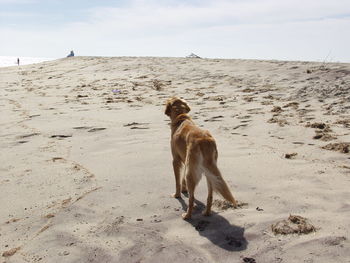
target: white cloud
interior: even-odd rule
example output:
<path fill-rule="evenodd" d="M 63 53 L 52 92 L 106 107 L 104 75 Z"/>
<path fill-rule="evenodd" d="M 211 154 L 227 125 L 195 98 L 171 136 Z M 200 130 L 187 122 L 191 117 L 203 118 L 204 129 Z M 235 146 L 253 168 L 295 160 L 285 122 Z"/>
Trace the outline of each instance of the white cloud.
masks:
<path fill-rule="evenodd" d="M 71 49 L 82 55 L 145 55 L 168 56 L 184 56 L 191 52 L 208 57 L 270 58 L 281 59 L 316 60 L 323 60 L 331 49 L 333 60 L 350 61 L 350 55 L 348 51 L 350 44 L 350 16 L 344 17 L 346 10 L 350 10 L 350 1 L 346 0 L 328 1 L 323 0 L 315 1 L 287 0 L 283 1 L 265 0 L 225 1 L 221 0 L 213 1 L 202 1 L 199 5 L 179 3 L 175 4 L 169 1 L 144 1 L 130 1 L 127 6 L 116 8 L 97 8 L 89 10 L 89 19 L 78 23 L 64 25 L 48 30 L 39 28 L 28 31 L 0 28 L 0 34 L 7 36 L 30 48 L 28 52 L 35 52 L 35 57 L 40 53 L 44 56 L 61 56 Z M 12 51 L 11 55 L 22 50 L 21 45 L 5 43 L 5 49 Z M 23 55 L 33 56 L 33 53 L 27 53 Z"/>

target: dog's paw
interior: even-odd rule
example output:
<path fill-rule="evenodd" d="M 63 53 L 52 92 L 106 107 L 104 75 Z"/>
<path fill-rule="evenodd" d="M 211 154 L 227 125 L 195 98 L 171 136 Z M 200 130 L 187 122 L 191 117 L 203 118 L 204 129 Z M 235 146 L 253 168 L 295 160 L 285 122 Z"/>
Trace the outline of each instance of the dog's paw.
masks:
<path fill-rule="evenodd" d="M 179 193 L 175 193 L 171 195 L 171 197 L 176 198 L 181 198 L 181 194 Z"/>
<path fill-rule="evenodd" d="M 184 213 L 183 212 L 182 217 L 184 220 L 187 220 L 191 219 L 191 215 L 187 213 Z"/>
<path fill-rule="evenodd" d="M 234 208 L 238 208 L 238 203 L 236 201 L 232 203 L 232 204 Z"/>

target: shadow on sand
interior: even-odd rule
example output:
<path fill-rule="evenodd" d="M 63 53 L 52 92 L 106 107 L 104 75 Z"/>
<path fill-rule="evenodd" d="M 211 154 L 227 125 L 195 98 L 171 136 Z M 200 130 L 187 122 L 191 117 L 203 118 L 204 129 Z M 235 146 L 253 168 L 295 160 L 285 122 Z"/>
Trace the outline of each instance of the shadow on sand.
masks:
<path fill-rule="evenodd" d="M 248 243 L 244 236 L 244 228 L 230 224 L 225 218 L 218 214 L 213 212 L 211 216 L 207 217 L 202 215 L 200 211 L 204 210 L 205 206 L 201 201 L 195 200 L 196 207 L 192 216 L 192 219 L 186 221 L 190 223 L 198 232 L 202 236 L 208 239 L 215 245 L 219 247 L 228 251 L 241 251 L 246 249 Z M 187 205 L 184 199 L 180 198 L 178 200 L 181 205 L 183 210 L 186 211 L 187 209 Z"/>

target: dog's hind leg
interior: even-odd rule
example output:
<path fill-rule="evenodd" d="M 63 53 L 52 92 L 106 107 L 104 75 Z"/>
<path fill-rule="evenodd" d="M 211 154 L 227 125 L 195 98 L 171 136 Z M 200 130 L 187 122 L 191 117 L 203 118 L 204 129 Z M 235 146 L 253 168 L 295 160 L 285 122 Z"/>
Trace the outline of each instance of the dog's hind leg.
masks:
<path fill-rule="evenodd" d="M 183 193 L 187 193 L 188 192 L 187 187 L 185 176 L 183 176 L 181 186 L 181 192 Z"/>
<path fill-rule="evenodd" d="M 192 212 L 194 204 L 194 194 L 195 188 L 197 184 L 201 178 L 201 172 L 198 167 L 198 157 L 195 150 L 190 146 L 188 151 L 187 153 L 185 167 L 186 172 L 185 175 L 186 183 L 189 196 L 189 201 L 188 208 L 186 213 L 182 214 L 183 219 L 190 219 L 192 215 Z"/>
<path fill-rule="evenodd" d="M 175 193 L 172 196 L 176 198 L 180 198 L 181 196 L 181 185 L 180 183 L 181 175 L 180 173 L 182 165 L 182 161 L 178 158 L 174 158 L 173 161 L 173 168 L 175 177 L 176 189 Z"/>
<path fill-rule="evenodd" d="M 208 194 L 207 200 L 207 204 L 206 208 L 203 212 L 204 217 L 205 216 L 209 216 L 211 213 L 211 209 L 213 198 L 213 188 L 211 183 L 209 179 L 207 178 Z"/>
<path fill-rule="evenodd" d="M 193 176 L 193 171 L 189 170 L 188 172 L 187 170 L 186 177 L 187 188 L 189 195 L 189 202 L 187 210 L 187 212 L 182 214 L 183 219 L 191 219 L 194 203 L 194 198 L 195 182 Z"/>

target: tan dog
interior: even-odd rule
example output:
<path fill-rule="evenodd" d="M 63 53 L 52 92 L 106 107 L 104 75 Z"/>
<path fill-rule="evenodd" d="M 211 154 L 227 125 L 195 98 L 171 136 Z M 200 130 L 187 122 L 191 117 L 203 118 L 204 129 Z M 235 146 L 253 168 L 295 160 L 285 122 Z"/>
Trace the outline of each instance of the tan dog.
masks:
<path fill-rule="evenodd" d="M 232 195 L 217 166 L 217 162 L 218 154 L 215 141 L 209 132 L 201 129 L 197 127 L 187 113 L 191 110 L 184 100 L 175 97 L 167 100 L 165 114 L 171 118 L 171 147 L 173 159 L 173 166 L 176 184 L 176 191 L 173 196 L 176 198 L 181 198 L 181 191 L 184 192 L 188 191 L 189 195 L 189 203 L 187 212 L 181 216 L 185 219 L 190 219 L 192 214 L 194 199 L 194 195 L 195 187 L 199 182 L 203 173 L 205 174 L 207 180 L 208 190 L 207 206 L 203 214 L 210 216 L 213 197 L 213 190 L 221 194 L 227 200 L 232 203 L 235 208 L 238 204 Z M 180 171 L 183 164 L 185 165 L 185 170 L 184 177 L 180 185 Z"/>

